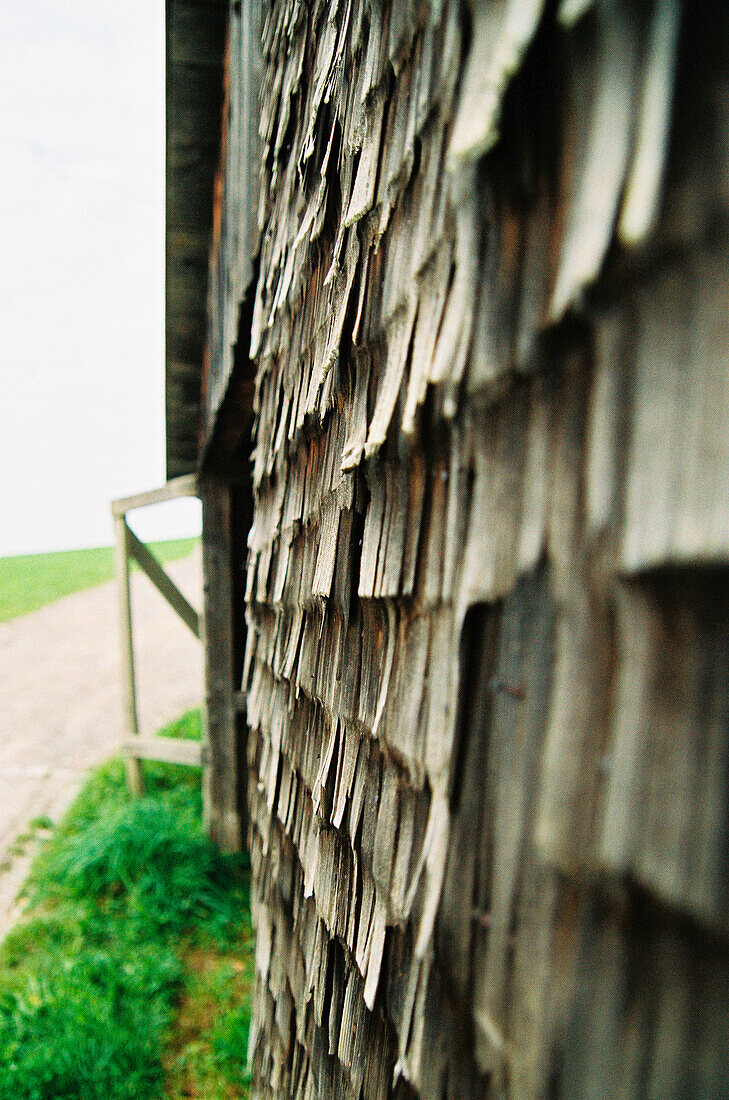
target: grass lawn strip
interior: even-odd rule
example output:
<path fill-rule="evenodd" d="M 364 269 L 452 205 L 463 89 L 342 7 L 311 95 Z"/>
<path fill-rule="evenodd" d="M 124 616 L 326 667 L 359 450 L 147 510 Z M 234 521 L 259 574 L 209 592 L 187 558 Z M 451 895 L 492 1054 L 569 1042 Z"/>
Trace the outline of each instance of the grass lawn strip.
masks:
<path fill-rule="evenodd" d="M 112 579 L 114 574 L 114 549 L 109 547 L 0 558 L 0 623 L 28 613 L 67 595 L 104 583 Z M 198 539 L 192 538 L 153 543 L 149 544 L 152 551 L 163 564 L 189 556 Z"/>
<path fill-rule="evenodd" d="M 248 874 L 242 860 L 222 857 L 201 833 L 200 770 L 160 764 L 144 764 L 146 795 L 134 801 L 126 791 L 122 762 L 114 759 L 93 774 L 69 812 L 44 843 L 26 885 L 28 913 L 0 947 L 0 1100 L 128 1100 L 198 1096 L 210 1100 L 249 1096 L 245 1069 L 253 963 Z M 192 712 L 162 732 L 175 737 L 199 736 L 199 713 Z"/>

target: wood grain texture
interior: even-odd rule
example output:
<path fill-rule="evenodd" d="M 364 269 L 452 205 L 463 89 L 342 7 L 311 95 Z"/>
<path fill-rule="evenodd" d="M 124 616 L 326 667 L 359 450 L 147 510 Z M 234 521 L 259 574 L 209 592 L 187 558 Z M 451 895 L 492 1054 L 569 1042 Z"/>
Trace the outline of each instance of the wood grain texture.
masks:
<path fill-rule="evenodd" d="M 241 820 L 239 801 L 239 765 L 240 753 L 237 735 L 232 601 L 233 597 L 231 489 L 210 475 L 201 478 L 203 566 L 205 682 L 206 690 L 206 724 L 205 739 L 208 749 L 208 758 L 203 775 L 203 796 L 206 827 L 212 839 L 225 851 L 240 851 L 244 824 Z"/>
<path fill-rule="evenodd" d="M 726 273 L 729 227 L 726 147 L 729 17 L 674 0 L 487 3 L 275 0 L 265 5 L 261 33 L 259 265 L 248 331 L 230 334 L 240 299 L 234 219 L 220 222 L 222 266 L 212 302 L 219 362 L 244 338 L 255 368 L 251 525 L 246 576 L 247 648 L 239 690 L 246 703 L 249 830 L 258 953 L 250 1052 L 254 1096 L 371 1098 L 718 1097 L 729 1072 L 725 1027 L 729 874 L 727 611 L 729 606 Z M 231 117 L 222 211 L 236 212 L 242 145 Z M 236 45 L 229 58 L 232 88 L 241 85 L 243 56 Z M 229 570 L 231 550 L 220 543 L 208 568 Z M 229 675 L 222 618 L 217 642 Z M 221 725 L 219 767 L 229 765 Z"/>

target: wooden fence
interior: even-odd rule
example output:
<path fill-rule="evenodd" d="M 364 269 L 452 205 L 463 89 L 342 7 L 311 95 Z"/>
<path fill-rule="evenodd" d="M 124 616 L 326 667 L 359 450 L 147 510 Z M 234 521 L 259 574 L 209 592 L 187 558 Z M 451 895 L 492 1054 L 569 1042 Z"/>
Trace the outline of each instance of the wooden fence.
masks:
<path fill-rule="evenodd" d="M 207 754 L 203 743 L 177 739 L 140 736 L 137 707 L 130 587 L 130 561 L 135 561 L 180 618 L 197 638 L 201 638 L 201 618 L 147 547 L 128 526 L 126 518 L 130 511 L 150 505 L 184 497 L 199 496 L 196 474 L 170 480 L 161 488 L 114 501 L 112 507 L 115 531 L 115 569 L 118 589 L 120 644 L 127 739 L 123 745 L 128 785 L 134 793 L 141 794 L 143 789 L 140 760 L 151 760 L 205 767 Z"/>

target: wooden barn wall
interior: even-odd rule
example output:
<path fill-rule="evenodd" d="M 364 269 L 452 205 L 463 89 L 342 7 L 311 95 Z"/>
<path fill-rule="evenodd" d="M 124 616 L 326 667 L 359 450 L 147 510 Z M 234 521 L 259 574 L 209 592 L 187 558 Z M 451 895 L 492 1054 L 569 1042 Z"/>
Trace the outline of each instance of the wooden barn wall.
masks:
<path fill-rule="evenodd" d="M 205 434 L 208 444 L 233 370 L 240 322 L 241 304 L 254 279 L 254 263 L 259 245 L 258 220 L 258 195 L 261 152 L 259 135 L 260 107 L 259 100 L 262 64 L 261 47 L 261 4 L 257 1 L 231 5 L 228 23 L 221 148 L 215 187 L 214 218 L 209 269 L 208 319 L 205 373 L 203 385 Z"/>
<path fill-rule="evenodd" d="M 250 341 L 256 374 L 253 474 L 255 505 L 247 574 L 248 641 L 242 687 L 247 696 L 250 826 L 257 971 L 250 1049 L 254 1096 L 262 1098 L 644 1098 L 724 1097 L 729 1079 L 728 802 L 729 740 L 729 320 L 729 19 L 724 5 L 660 0 L 328 0 L 274 0 L 263 7 L 261 262 Z"/>

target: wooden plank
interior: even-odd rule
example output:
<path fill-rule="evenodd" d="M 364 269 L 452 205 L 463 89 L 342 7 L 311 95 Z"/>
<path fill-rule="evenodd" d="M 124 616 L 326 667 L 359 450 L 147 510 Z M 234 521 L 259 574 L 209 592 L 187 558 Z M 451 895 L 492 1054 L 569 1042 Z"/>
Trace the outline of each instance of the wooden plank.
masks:
<path fill-rule="evenodd" d="M 166 501 L 186 497 L 195 497 L 199 495 L 196 474 L 191 474 L 169 480 L 163 487 L 112 501 L 112 513 L 114 517 L 122 516 L 131 510 Z"/>
<path fill-rule="evenodd" d="M 199 615 L 163 569 L 155 557 L 127 526 L 126 531 L 128 550 L 161 594 L 196 637 L 200 639 L 200 619 Z"/>
<path fill-rule="evenodd" d="M 204 773 L 203 790 L 205 823 L 212 839 L 224 851 L 236 851 L 241 849 L 243 833 L 239 800 L 239 765 L 237 747 L 237 725 L 234 701 L 235 675 L 234 670 L 232 540 L 231 491 L 227 485 L 208 475 L 200 484 L 203 507 L 203 553 L 206 708 L 207 738 L 210 753 L 209 764 Z"/>
<path fill-rule="evenodd" d="M 127 535 L 129 531 L 123 516 L 115 516 L 115 568 L 117 584 L 122 684 L 126 727 L 129 734 L 136 737 L 139 731 L 136 699 L 129 577 L 129 567 Z M 126 761 L 127 782 L 131 791 L 136 794 L 142 794 L 142 780 L 138 762 L 131 758 Z"/>
<path fill-rule="evenodd" d="M 121 750 L 129 763 L 131 759 L 136 761 L 143 760 L 150 760 L 183 765 L 200 766 L 204 763 L 205 754 L 202 742 L 160 737 L 137 737 L 132 740 L 124 743 Z"/>

